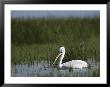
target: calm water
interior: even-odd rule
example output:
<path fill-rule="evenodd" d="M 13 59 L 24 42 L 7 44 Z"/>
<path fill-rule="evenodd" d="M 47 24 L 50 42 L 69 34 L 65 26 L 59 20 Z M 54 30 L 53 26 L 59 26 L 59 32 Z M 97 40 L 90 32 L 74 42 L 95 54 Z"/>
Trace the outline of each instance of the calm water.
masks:
<path fill-rule="evenodd" d="M 53 66 L 48 63 L 47 61 L 43 61 L 39 62 L 35 61 L 31 64 L 24 64 L 12 65 L 11 70 L 11 76 L 14 77 L 99 77 L 100 75 L 100 66 L 99 62 L 97 62 L 93 60 L 89 60 L 86 62 L 90 65 L 89 66 L 88 68 L 78 69 L 60 69 L 56 67 L 58 66 Z"/>

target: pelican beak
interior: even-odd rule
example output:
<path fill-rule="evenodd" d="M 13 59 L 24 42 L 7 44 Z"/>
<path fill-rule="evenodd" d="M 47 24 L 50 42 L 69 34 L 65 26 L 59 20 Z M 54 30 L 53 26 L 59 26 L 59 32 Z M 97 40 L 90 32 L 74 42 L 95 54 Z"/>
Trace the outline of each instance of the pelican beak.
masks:
<path fill-rule="evenodd" d="M 54 65 L 56 61 L 61 54 L 60 52 L 56 57 L 53 63 Z"/>

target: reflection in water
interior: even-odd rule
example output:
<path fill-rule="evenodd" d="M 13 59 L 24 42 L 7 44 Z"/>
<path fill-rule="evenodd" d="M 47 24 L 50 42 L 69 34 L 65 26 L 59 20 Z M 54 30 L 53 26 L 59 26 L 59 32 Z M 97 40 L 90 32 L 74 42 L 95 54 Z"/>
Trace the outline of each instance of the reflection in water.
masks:
<path fill-rule="evenodd" d="M 59 69 L 56 67 L 49 64 L 48 63 L 47 61 L 43 61 L 39 62 L 39 63 L 35 61 L 34 63 L 30 64 L 26 64 L 12 65 L 11 70 L 11 76 L 14 77 L 99 77 L 100 75 L 100 66 L 99 62 L 97 62 L 93 60 L 89 60 L 87 61 L 89 65 L 89 66 L 88 68 L 78 69 L 70 69 L 72 68 L 68 69 Z"/>

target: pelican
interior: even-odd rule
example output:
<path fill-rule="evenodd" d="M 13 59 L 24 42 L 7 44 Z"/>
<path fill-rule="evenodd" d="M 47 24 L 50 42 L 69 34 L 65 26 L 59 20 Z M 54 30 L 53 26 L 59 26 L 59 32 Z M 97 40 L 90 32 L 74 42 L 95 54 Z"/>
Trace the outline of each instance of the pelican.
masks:
<path fill-rule="evenodd" d="M 84 67 L 88 67 L 88 66 L 87 62 L 80 60 L 73 60 L 68 62 L 62 63 L 63 57 L 64 59 L 65 51 L 65 47 L 60 47 L 59 49 L 59 53 L 57 57 L 55 59 L 53 63 L 54 65 L 56 61 L 59 57 L 60 56 L 59 62 L 58 65 L 59 68 L 64 68 L 62 67 L 69 68 L 73 68 L 82 69 Z"/>

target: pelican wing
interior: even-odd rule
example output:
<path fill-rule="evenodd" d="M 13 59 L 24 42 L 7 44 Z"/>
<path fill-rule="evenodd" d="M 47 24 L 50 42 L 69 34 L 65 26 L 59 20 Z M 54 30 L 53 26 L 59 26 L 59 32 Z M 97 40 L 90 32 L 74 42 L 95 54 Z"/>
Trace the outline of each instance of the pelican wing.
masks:
<path fill-rule="evenodd" d="M 74 68 L 80 68 L 87 67 L 88 66 L 86 62 L 81 60 L 73 60 L 62 64 L 63 67 Z"/>

